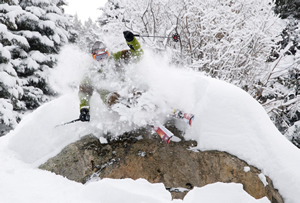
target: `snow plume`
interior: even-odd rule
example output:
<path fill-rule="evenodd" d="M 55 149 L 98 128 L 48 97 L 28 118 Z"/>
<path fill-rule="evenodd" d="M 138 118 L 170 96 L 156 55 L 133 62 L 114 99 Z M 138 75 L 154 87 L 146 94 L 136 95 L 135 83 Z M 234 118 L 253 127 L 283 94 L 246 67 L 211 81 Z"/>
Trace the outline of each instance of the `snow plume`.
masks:
<path fill-rule="evenodd" d="M 185 67 L 176 67 L 171 65 L 168 55 L 161 55 L 155 54 L 148 50 L 145 50 L 146 53 L 141 63 L 137 65 L 136 69 L 131 73 L 129 74 L 133 76 L 133 81 L 138 84 L 148 86 L 148 90 L 153 94 L 153 100 L 160 105 L 158 107 L 163 107 L 163 101 L 167 109 L 164 110 L 167 112 L 171 110 L 168 108 L 178 108 L 184 111 L 188 112 L 192 110 L 192 103 L 201 98 L 196 98 L 198 94 L 194 94 L 196 93 L 193 87 L 196 85 L 205 86 L 200 80 L 198 81 L 191 78 L 190 76 L 194 74 L 201 75 L 201 73 L 193 71 Z"/>
<path fill-rule="evenodd" d="M 143 59 L 140 63 L 127 66 L 125 72 L 124 83 L 120 85 L 118 93 L 124 98 L 130 98 L 134 91 L 141 91 L 142 93 L 135 103 L 129 108 L 126 107 L 126 99 L 112 108 L 113 112 L 109 109 L 104 107 L 98 96 L 94 97 L 93 104 L 96 108 L 91 110 L 95 114 L 91 116 L 97 117 L 96 121 L 102 120 L 102 124 L 95 123 L 91 122 L 93 125 L 98 126 L 100 131 L 107 132 L 117 135 L 133 129 L 157 122 L 165 123 L 167 117 L 173 110 L 178 108 L 188 112 L 192 110 L 193 102 L 198 99 L 193 88 L 186 88 L 187 86 L 202 85 L 201 81 L 195 81 L 190 78 L 190 74 L 197 73 L 181 68 L 182 69 L 170 66 L 169 57 L 155 54 L 147 49 Z M 186 83 L 183 86 L 182 82 Z"/>
<path fill-rule="evenodd" d="M 89 54 L 81 51 L 77 46 L 71 45 L 67 45 L 62 48 L 60 55 L 58 57 L 58 64 L 55 68 L 50 70 L 49 82 L 53 89 L 58 93 L 62 95 L 77 90 L 79 84 L 92 59 Z"/>
<path fill-rule="evenodd" d="M 179 108 L 186 111 L 191 111 L 191 103 L 196 99 L 188 95 L 194 95 L 191 88 L 187 89 L 179 82 L 185 80 L 184 75 L 185 72 L 190 73 L 187 70 L 171 67 L 167 56 L 160 56 L 155 54 L 149 50 L 146 50 L 146 54 L 141 62 L 137 64 L 132 64 L 125 67 L 123 78 L 123 82 L 117 81 L 98 81 L 96 82 L 110 88 L 114 87 L 119 94 L 124 98 L 130 97 L 135 90 L 143 92 L 135 105 L 132 105 L 131 108 L 127 108 L 128 100 L 126 99 L 122 100 L 121 104 L 115 106 L 111 109 L 107 108 L 100 99 L 99 95 L 95 90 L 91 102 L 91 115 L 93 119 L 90 123 L 89 129 L 94 129 L 93 131 L 100 136 L 109 132 L 114 135 L 118 135 L 135 128 L 147 125 L 157 121 L 164 122 L 168 114 L 175 108 Z M 65 46 L 58 60 L 58 66 L 51 71 L 50 82 L 55 91 L 62 94 L 78 92 L 78 86 L 88 68 L 93 65 L 94 61 L 90 55 L 81 51 L 73 46 Z M 77 110 L 79 114 L 79 106 Z"/>

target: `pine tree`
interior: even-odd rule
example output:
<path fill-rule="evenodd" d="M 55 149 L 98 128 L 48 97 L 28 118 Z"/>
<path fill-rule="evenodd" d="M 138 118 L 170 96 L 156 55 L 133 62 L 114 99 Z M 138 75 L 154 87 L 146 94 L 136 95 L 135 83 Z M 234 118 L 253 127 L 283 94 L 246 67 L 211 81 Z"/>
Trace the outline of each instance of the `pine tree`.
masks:
<path fill-rule="evenodd" d="M 114 52 L 117 51 L 124 49 L 124 42 L 123 31 L 128 30 L 133 30 L 133 28 L 126 27 L 126 23 L 130 21 L 124 17 L 124 11 L 129 7 L 135 6 L 136 5 L 127 4 L 128 2 L 127 1 L 115 0 L 108 0 L 104 7 L 99 9 L 102 10 L 102 15 L 98 18 L 97 22 L 98 22 L 100 28 L 101 38 L 110 49 L 110 50 Z M 141 5 L 145 3 L 140 1 Z M 125 46 L 127 48 L 126 43 Z M 136 1 L 135 4 L 137 3 Z"/>
<path fill-rule="evenodd" d="M 296 19 L 300 19 L 300 12 L 299 8 L 300 6 L 300 2 L 296 0 L 276 0 L 275 3 L 276 3 L 275 12 L 281 15 L 279 16 L 284 19 L 290 17 L 292 17 Z"/>
<path fill-rule="evenodd" d="M 0 121 L 2 125 L 11 128 L 15 127 L 21 118 L 23 112 L 34 109 L 50 99 L 55 93 L 49 87 L 47 78 L 49 69 L 54 67 L 56 60 L 56 56 L 59 52 L 62 45 L 66 43 L 74 37 L 68 30 L 70 26 L 69 18 L 64 14 L 62 6 L 67 4 L 65 0 L 45 0 L 41 1 L 31 0 L 0 0 L 0 43 L 1 41 L 0 51 Z"/>
<path fill-rule="evenodd" d="M 75 15 L 73 18 L 73 27 L 76 32 L 77 37 L 76 42 L 77 46 L 83 51 L 87 53 L 91 52 L 90 51 L 90 48 L 95 41 L 99 40 L 103 40 L 103 38 L 101 38 L 101 34 L 102 34 L 97 24 L 90 18 L 82 24 L 80 20 L 79 19 L 77 14 L 75 14 Z"/>

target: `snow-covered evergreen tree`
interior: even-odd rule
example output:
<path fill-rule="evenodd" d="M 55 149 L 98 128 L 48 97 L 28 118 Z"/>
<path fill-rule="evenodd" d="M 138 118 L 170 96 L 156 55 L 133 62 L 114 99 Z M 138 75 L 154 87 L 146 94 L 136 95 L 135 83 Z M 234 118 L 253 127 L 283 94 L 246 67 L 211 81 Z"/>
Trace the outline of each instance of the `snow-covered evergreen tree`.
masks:
<path fill-rule="evenodd" d="M 299 126 L 300 114 L 300 97 L 299 93 L 300 77 L 300 56 L 299 52 L 300 46 L 299 34 L 300 36 L 299 21 L 299 10 L 296 9 L 299 2 L 295 1 L 287 1 L 277 0 L 276 3 L 275 12 L 277 13 L 287 22 L 286 27 L 281 34 L 283 39 L 280 43 L 282 49 L 280 53 L 278 52 L 274 55 L 276 60 L 272 65 L 272 70 L 267 74 L 267 78 L 261 86 L 261 92 L 257 98 L 262 104 L 277 127 L 281 132 L 283 134 L 297 146 L 300 148 L 300 130 Z"/>
<path fill-rule="evenodd" d="M 126 5 L 127 1 L 113 0 L 108 0 L 104 7 L 99 9 L 102 10 L 102 14 L 97 20 L 98 24 L 100 28 L 101 38 L 106 44 L 112 52 L 118 51 L 124 49 L 124 42 L 123 31 L 128 30 L 134 30 L 131 28 L 126 27 L 125 23 L 130 21 L 125 19 L 124 13 L 127 9 L 127 7 L 135 6 L 136 2 L 135 1 L 134 5 L 127 4 Z M 146 2 L 140 2 L 142 6 Z M 125 46 L 127 47 L 126 43 Z"/>
<path fill-rule="evenodd" d="M 13 128 L 21 118 L 21 113 L 25 111 L 34 109 L 44 102 L 48 101 L 50 96 L 54 94 L 47 83 L 48 70 L 53 67 L 56 61 L 56 56 L 59 52 L 61 46 L 69 41 L 73 36 L 68 31 L 70 24 L 69 19 L 64 13 L 62 6 L 68 3 L 64 0 L 1 0 L 0 3 L 0 93 L 0 117 L 1 129 Z"/>
<path fill-rule="evenodd" d="M 276 5 L 275 10 L 276 13 L 280 14 L 280 17 L 284 19 L 288 17 L 292 17 L 296 19 L 300 19 L 300 12 L 299 8 L 300 6 L 300 2 L 297 0 L 275 0 Z"/>
<path fill-rule="evenodd" d="M 103 38 L 101 38 L 101 32 L 96 22 L 93 22 L 91 18 L 90 18 L 86 21 L 83 24 L 79 19 L 77 14 L 76 13 L 73 19 L 73 27 L 77 34 L 76 44 L 77 44 L 79 48 L 85 52 L 90 52 L 90 49 L 93 43 L 98 40 L 103 40 Z"/>

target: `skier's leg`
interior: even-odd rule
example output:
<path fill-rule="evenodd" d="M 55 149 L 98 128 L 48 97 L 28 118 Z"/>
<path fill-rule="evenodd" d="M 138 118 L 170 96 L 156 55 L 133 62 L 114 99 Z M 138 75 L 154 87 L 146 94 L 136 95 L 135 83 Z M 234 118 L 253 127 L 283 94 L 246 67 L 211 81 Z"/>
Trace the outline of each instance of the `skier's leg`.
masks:
<path fill-rule="evenodd" d="M 113 93 L 109 93 L 107 97 L 107 104 L 110 108 L 111 107 L 116 104 L 119 103 L 120 96 L 118 93 L 114 92 L 111 92 Z"/>

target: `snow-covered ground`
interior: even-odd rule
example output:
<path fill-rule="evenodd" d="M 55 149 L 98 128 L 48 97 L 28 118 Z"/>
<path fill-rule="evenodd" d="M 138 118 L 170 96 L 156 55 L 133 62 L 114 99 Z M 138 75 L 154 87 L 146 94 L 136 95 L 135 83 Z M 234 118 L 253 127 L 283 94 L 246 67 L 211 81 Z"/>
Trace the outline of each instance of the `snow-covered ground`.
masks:
<path fill-rule="evenodd" d="M 252 97 L 242 90 L 230 84 L 203 76 L 199 73 L 188 70 L 170 67 L 166 58 L 151 55 L 147 50 L 143 60 L 137 65 L 128 67 L 124 84 L 115 87 L 120 88 L 120 94 L 124 96 L 129 89 L 133 87 L 146 90 L 135 107 L 129 109 L 122 106 L 115 109 L 118 113 L 108 110 L 99 98 L 98 94 L 93 94 L 91 110 L 91 122 L 87 123 L 80 122 L 58 127 L 56 125 L 78 118 L 79 114 L 79 105 L 76 86 L 80 80 L 83 69 L 88 63 L 92 63 L 88 56 L 73 48 L 66 47 L 62 53 L 60 63 L 52 74 L 52 82 L 62 96 L 42 106 L 24 118 L 15 130 L 0 139 L 0 202 L 186 202 L 205 202 L 209 203 L 224 202 L 270 202 L 267 198 L 256 200 L 243 191 L 241 184 L 234 184 L 216 183 L 200 188 L 196 187 L 188 193 L 184 200 L 172 200 L 169 192 L 165 188 L 163 184 L 151 184 L 145 180 L 116 180 L 106 179 L 90 182 L 84 185 L 69 180 L 65 178 L 37 168 L 43 162 L 59 153 L 62 148 L 89 133 L 93 133 L 100 138 L 107 130 L 116 134 L 158 120 L 163 123 L 166 114 L 174 107 L 195 114 L 195 120 L 191 128 L 178 121 L 177 126 L 186 131 L 185 138 L 196 140 L 198 144 L 197 149 L 204 150 L 217 150 L 229 152 L 262 170 L 262 174 L 258 174 L 263 182 L 264 175 L 269 176 L 287 203 L 297 203 L 300 198 L 300 151 L 283 136 L 278 131 L 272 123 L 264 110 Z"/>

